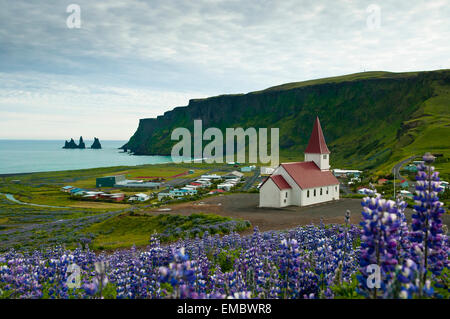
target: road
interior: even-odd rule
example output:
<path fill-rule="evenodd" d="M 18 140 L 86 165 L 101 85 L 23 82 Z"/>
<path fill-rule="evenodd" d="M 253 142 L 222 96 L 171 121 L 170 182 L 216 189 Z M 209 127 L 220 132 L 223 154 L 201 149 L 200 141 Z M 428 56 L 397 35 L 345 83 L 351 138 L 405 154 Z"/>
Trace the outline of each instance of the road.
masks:
<path fill-rule="evenodd" d="M 400 171 L 402 166 L 409 162 L 417 157 L 418 156 L 414 155 L 398 163 L 393 167 L 392 171 L 391 171 L 394 176 L 395 179 L 403 179 L 399 172 Z"/>
<path fill-rule="evenodd" d="M 259 176 L 260 174 L 260 167 L 257 167 L 254 172 L 254 175 L 248 178 L 245 183 L 243 187 L 240 189 L 243 191 L 247 191 L 255 182 Z"/>
<path fill-rule="evenodd" d="M 0 193 L 0 195 L 2 195 L 6 196 L 7 199 L 18 204 L 23 205 L 34 206 L 38 207 L 51 208 L 58 208 L 69 209 L 73 207 L 70 207 L 54 206 L 39 204 L 28 203 L 20 201 L 13 196 L 15 195 L 10 194 L 6 194 Z"/>

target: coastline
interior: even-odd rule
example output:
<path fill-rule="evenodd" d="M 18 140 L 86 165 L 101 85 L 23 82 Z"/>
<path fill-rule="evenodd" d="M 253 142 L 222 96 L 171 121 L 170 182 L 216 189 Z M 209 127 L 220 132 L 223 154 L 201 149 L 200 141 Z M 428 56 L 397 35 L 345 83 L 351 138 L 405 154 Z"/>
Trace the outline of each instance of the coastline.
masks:
<path fill-rule="evenodd" d="M 67 172 L 76 171 L 87 170 L 104 169 L 123 168 L 127 168 L 131 167 L 136 168 L 140 166 L 153 165 L 163 165 L 172 164 L 173 162 L 168 161 L 170 162 L 147 163 L 148 164 L 126 165 L 119 165 L 105 166 L 101 166 L 75 169 L 59 170 L 38 171 L 32 172 L 8 173 L 0 173 L 0 178 L 28 175 L 34 174 L 49 173 Z"/>
<path fill-rule="evenodd" d="M 0 142 L 0 177 L 7 177 L 39 173 L 67 171 L 73 171 L 87 169 L 105 168 L 118 166 L 127 167 L 133 167 L 141 165 L 154 164 L 164 164 L 173 162 L 171 157 L 162 155 L 138 156 L 125 152 L 120 149 L 123 141 L 114 141 L 106 140 L 102 141 L 102 149 L 62 149 L 60 140 L 6 140 L 2 139 Z"/>

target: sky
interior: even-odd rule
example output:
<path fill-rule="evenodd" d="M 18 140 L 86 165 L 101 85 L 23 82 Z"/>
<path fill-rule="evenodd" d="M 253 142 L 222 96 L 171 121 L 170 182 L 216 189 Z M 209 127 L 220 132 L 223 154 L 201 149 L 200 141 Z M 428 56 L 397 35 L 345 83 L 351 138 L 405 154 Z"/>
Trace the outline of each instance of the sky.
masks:
<path fill-rule="evenodd" d="M 0 0 L 0 139 L 67 139 L 74 137 L 126 140 L 135 132 L 139 119 L 155 117 L 177 106 L 187 105 L 190 99 L 233 93 L 245 93 L 285 83 L 376 70 L 399 72 L 450 68 L 450 4 L 449 0 L 409 1 L 291 0 L 201 0 L 189 1 L 157 0 L 153 1 L 133 0 L 42 0 L 38 1 Z"/>

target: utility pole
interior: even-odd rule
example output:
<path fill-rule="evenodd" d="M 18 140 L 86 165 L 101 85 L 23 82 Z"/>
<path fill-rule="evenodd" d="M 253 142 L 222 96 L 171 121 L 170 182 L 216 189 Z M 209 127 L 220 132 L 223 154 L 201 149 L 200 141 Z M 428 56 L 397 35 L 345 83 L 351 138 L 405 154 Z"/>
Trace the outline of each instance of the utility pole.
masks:
<path fill-rule="evenodd" d="M 396 193 L 395 189 L 396 181 L 396 168 L 394 165 L 394 184 L 393 182 L 394 186 L 394 202 L 396 199 Z"/>

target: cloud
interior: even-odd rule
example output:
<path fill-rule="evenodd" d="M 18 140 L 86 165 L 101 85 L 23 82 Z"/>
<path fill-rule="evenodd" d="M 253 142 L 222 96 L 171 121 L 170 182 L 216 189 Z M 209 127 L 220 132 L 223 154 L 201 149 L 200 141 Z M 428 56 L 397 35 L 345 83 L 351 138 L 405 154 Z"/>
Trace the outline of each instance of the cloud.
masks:
<path fill-rule="evenodd" d="M 66 25 L 66 7 L 70 2 L 7 0 L 0 15 L 0 112 L 16 111 L 15 119 L 21 114 L 45 113 L 59 121 L 59 116 L 105 112 L 109 122 L 120 123 L 121 130 L 105 127 L 104 136 L 127 138 L 135 128 L 138 117 L 152 117 L 178 105 L 187 104 L 188 99 L 218 94 L 247 92 L 283 83 L 370 70 L 405 71 L 448 68 L 450 64 L 450 7 L 446 1 L 337 1 L 263 0 L 259 1 L 217 0 L 180 1 L 170 0 L 145 1 L 133 0 L 98 1 L 74 0 L 81 8 L 81 29 L 68 29 Z M 26 129 L 17 130 L 13 121 L 0 118 L 0 138 L 26 134 Z M 366 22 L 368 15 L 367 8 L 371 3 L 380 7 L 380 29 L 370 30 Z M 73 126 L 82 130 L 89 122 L 81 122 Z"/>
<path fill-rule="evenodd" d="M 85 85 L 73 84 L 70 78 L 60 83 L 60 76 L 41 76 L 42 85 L 35 81 L 36 75 L 32 74 L 28 76 L 16 76 L 9 74 L 0 73 L 0 81 L 4 87 L 0 89 L 0 138 L 50 138 L 70 136 L 76 136 L 82 134 L 96 136 L 100 135 L 110 139 L 125 139 L 132 135 L 140 118 L 149 117 L 155 117 L 175 105 L 186 105 L 189 99 L 201 97 L 207 97 L 198 93 L 173 91 L 166 91 L 97 85 L 93 84 Z"/>

